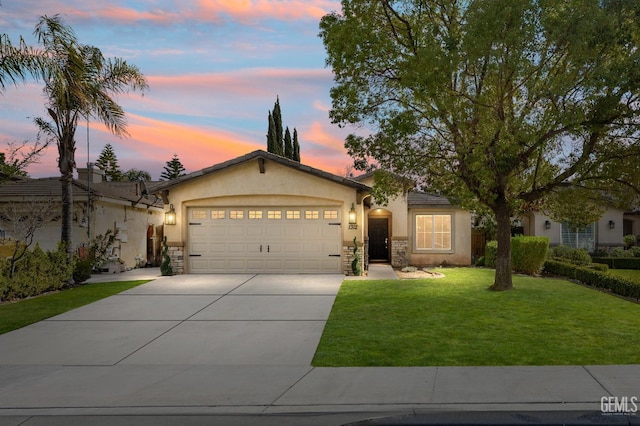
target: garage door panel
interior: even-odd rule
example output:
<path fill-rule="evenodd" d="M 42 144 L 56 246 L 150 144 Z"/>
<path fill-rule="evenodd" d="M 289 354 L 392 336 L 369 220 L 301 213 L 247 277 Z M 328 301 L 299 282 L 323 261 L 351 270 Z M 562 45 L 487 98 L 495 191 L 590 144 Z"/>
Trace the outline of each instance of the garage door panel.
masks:
<path fill-rule="evenodd" d="M 190 253 L 199 254 L 199 253 L 203 253 L 208 251 L 210 245 L 208 243 L 204 242 L 192 242 L 190 245 L 191 248 Z"/>
<path fill-rule="evenodd" d="M 198 208 L 198 225 L 189 226 L 188 243 L 189 254 L 196 254 L 200 257 L 190 257 L 190 271 L 204 273 L 228 272 L 233 273 L 252 272 L 293 273 L 312 273 L 341 272 L 341 259 L 329 256 L 341 254 L 342 234 L 341 227 L 329 223 L 339 223 L 335 216 L 336 208 L 332 209 L 334 216 L 324 220 L 323 208 L 282 207 L 278 208 L 239 208 L 232 206 L 225 208 Z"/>
<path fill-rule="evenodd" d="M 265 236 L 274 237 L 282 236 L 285 235 L 284 228 L 285 227 L 281 224 L 275 224 L 271 221 L 267 221 L 265 231 Z"/>
<path fill-rule="evenodd" d="M 227 244 L 225 243 L 220 242 L 217 242 L 213 243 L 208 243 L 207 248 L 199 251 L 196 253 L 204 253 L 209 252 L 217 255 L 226 253 L 227 249 Z"/>

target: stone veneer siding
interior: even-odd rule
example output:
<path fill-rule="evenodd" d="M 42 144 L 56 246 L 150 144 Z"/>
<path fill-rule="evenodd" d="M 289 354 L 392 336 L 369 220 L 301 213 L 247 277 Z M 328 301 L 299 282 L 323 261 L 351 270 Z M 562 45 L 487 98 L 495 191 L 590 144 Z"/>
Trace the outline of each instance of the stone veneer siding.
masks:
<path fill-rule="evenodd" d="M 409 245 L 408 238 L 404 237 L 391 237 L 391 263 L 392 267 L 397 268 L 402 268 L 408 266 L 409 252 Z"/>
<path fill-rule="evenodd" d="M 184 274 L 184 247 L 183 243 L 179 242 L 167 242 L 168 254 L 171 260 L 171 264 L 174 274 L 177 275 Z"/>
<path fill-rule="evenodd" d="M 342 257 L 343 261 L 343 271 L 345 275 L 349 276 L 353 276 L 351 264 L 354 258 L 353 251 L 353 242 L 345 241 L 343 243 Z M 361 268 L 363 275 L 365 272 L 365 261 L 364 246 L 362 242 L 358 242 L 358 253 L 360 260 Z"/>
<path fill-rule="evenodd" d="M 167 242 L 168 249 L 168 253 L 171 260 L 171 265 L 173 269 L 173 273 L 176 275 L 184 274 L 184 247 L 182 243 L 174 242 Z M 353 276 L 351 265 L 352 260 L 353 261 L 353 242 L 343 242 L 343 271 L 345 275 Z M 362 271 L 365 272 L 365 253 L 363 243 L 358 243 L 358 253 L 360 257 Z"/>

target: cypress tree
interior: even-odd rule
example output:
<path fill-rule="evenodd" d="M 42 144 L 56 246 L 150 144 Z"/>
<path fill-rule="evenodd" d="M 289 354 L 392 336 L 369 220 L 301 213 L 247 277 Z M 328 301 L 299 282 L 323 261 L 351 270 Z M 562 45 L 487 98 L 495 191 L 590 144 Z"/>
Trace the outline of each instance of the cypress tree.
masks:
<path fill-rule="evenodd" d="M 279 102 L 279 98 L 278 96 L 274 106 L 273 113 L 272 113 L 275 126 L 275 133 L 276 137 L 275 142 L 275 149 L 274 153 L 282 156 L 284 153 L 283 127 L 282 122 L 281 110 Z"/>
<path fill-rule="evenodd" d="M 267 152 L 277 154 L 276 149 L 276 142 L 275 125 L 274 121 L 273 116 L 269 110 L 268 121 L 267 146 Z"/>
<path fill-rule="evenodd" d="M 293 135 L 293 153 L 291 159 L 295 161 L 300 162 L 300 148 L 298 140 L 298 135 L 297 130 L 298 129 L 294 128 Z"/>
<path fill-rule="evenodd" d="M 293 146 L 291 136 L 291 134 L 288 127 L 286 127 L 284 138 L 284 157 L 288 158 L 289 159 L 293 159 Z"/>

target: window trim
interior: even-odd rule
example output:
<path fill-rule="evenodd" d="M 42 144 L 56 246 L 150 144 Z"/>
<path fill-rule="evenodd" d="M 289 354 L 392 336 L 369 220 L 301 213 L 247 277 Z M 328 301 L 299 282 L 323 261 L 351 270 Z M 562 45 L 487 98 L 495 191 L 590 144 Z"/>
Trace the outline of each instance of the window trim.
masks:
<path fill-rule="evenodd" d="M 412 213 L 412 240 L 412 252 L 418 254 L 448 254 L 455 253 L 455 213 L 450 211 L 418 211 Z M 448 216 L 450 219 L 450 248 L 442 249 L 430 249 L 418 248 L 418 233 L 417 218 L 420 216 Z"/>
<path fill-rule="evenodd" d="M 561 223 L 560 230 L 560 244 L 576 249 L 577 248 L 582 248 L 586 249 L 590 253 L 596 250 L 597 244 L 597 233 L 598 229 L 597 222 L 592 223 L 583 228 L 579 229 L 574 232 L 571 232 L 568 222 L 565 221 Z M 580 234 L 584 233 L 588 228 L 590 231 L 591 240 L 589 241 L 592 245 L 592 247 L 576 247 L 580 241 Z M 574 241 L 569 244 L 565 243 L 564 237 L 565 233 L 565 229 L 567 234 L 569 234 Z"/>

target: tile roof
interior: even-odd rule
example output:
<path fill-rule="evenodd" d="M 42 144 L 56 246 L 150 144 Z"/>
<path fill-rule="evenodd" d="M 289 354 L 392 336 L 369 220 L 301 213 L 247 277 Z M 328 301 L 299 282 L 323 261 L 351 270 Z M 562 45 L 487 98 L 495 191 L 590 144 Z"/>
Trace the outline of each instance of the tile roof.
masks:
<path fill-rule="evenodd" d="M 272 161 L 316 176 L 325 179 L 333 181 L 340 184 L 354 188 L 361 191 L 368 191 L 372 188 L 353 179 L 347 178 L 329 173 L 277 155 L 262 150 L 258 150 L 228 161 L 211 166 L 170 181 L 163 182 L 149 190 L 157 193 L 183 183 L 197 178 L 201 176 L 217 172 L 251 160 L 260 159 Z"/>
<path fill-rule="evenodd" d="M 439 195 L 421 192 L 412 192 L 414 191 L 408 193 L 408 201 L 409 207 L 432 206 L 452 206 L 451 202 L 445 197 Z"/>
<path fill-rule="evenodd" d="M 89 188 L 87 183 L 74 179 L 72 188 L 75 201 L 87 199 L 89 190 L 93 197 L 108 198 L 115 200 L 156 207 L 162 207 L 162 201 L 149 192 L 149 195 L 143 196 L 138 182 L 113 182 L 91 183 Z M 0 184 L 0 198 L 18 200 L 30 197 L 52 197 L 57 198 L 61 196 L 61 187 L 60 178 L 57 177 L 53 178 L 26 179 L 15 181 L 7 182 Z M 156 182 L 147 182 L 146 185 L 151 186 Z"/>

